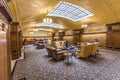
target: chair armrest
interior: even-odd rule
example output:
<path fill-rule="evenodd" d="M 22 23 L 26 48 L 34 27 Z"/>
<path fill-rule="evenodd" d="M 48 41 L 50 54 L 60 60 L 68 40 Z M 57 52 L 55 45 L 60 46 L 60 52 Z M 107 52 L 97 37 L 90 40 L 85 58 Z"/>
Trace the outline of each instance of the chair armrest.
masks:
<path fill-rule="evenodd" d="M 57 54 L 59 54 L 67 52 L 66 50 L 62 51 L 57 52 Z"/>

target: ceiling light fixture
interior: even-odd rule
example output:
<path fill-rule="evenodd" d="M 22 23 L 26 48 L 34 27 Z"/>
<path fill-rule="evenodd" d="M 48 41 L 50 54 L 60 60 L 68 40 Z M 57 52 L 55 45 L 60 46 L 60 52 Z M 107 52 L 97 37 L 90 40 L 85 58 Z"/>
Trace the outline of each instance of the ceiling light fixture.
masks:
<path fill-rule="evenodd" d="M 84 18 L 84 23 L 80 26 L 83 28 L 89 27 L 88 26 L 86 23 L 86 22 Z"/>
<path fill-rule="evenodd" d="M 39 30 L 37 29 L 33 29 L 33 31 L 37 32 Z"/>
<path fill-rule="evenodd" d="M 53 33 L 48 33 L 51 35 Z"/>
<path fill-rule="evenodd" d="M 30 32 L 30 34 L 34 34 L 34 32 Z"/>
<path fill-rule="evenodd" d="M 51 24 L 52 23 L 52 19 L 47 17 L 43 19 L 43 22 L 47 24 Z M 47 13 L 48 15 L 48 11 L 47 9 Z"/>

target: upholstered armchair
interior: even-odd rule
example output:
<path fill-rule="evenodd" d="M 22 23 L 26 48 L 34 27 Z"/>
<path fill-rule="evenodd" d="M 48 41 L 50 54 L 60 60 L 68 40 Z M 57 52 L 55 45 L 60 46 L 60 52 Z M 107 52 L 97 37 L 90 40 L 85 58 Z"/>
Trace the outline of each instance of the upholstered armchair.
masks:
<path fill-rule="evenodd" d="M 56 45 L 55 41 L 51 41 L 51 45 L 49 46 L 53 47 L 56 47 Z"/>
<path fill-rule="evenodd" d="M 91 55 L 96 55 L 97 50 L 99 50 L 99 43 L 93 43 L 92 48 L 93 46 L 91 53 Z"/>
<path fill-rule="evenodd" d="M 45 47 L 48 53 L 48 56 L 51 57 L 52 57 L 52 53 L 51 48 L 50 46 L 47 46 Z"/>
<path fill-rule="evenodd" d="M 37 49 L 43 49 L 44 48 L 44 44 L 37 44 Z"/>
<path fill-rule="evenodd" d="M 64 58 L 64 57 L 63 53 L 67 52 L 65 51 L 67 50 L 57 51 L 57 49 L 55 48 L 50 49 L 52 50 L 52 54 L 54 58 L 54 59 L 59 60 L 65 59 Z"/>
<path fill-rule="evenodd" d="M 91 55 L 92 45 L 83 45 L 82 47 L 81 45 L 81 50 L 80 51 L 76 51 L 76 56 L 82 57 L 83 58 L 87 57 Z"/>

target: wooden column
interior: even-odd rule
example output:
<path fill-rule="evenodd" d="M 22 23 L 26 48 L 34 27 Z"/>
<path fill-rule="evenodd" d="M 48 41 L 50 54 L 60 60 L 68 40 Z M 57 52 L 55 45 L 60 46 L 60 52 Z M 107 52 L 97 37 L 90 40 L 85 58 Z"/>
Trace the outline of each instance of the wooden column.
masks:
<path fill-rule="evenodd" d="M 65 34 L 65 32 L 59 32 L 59 40 L 63 40 L 63 38 Z"/>
<path fill-rule="evenodd" d="M 10 38 L 9 31 L 9 22 L 13 21 L 12 20 L 12 16 L 10 15 L 10 11 L 7 5 L 7 4 L 6 0 L 0 0 L 0 80 L 11 80 L 11 70 L 10 55 L 10 41 L 8 40 L 10 40 L 9 36 Z"/>
<path fill-rule="evenodd" d="M 17 59 L 21 56 L 19 42 L 19 23 L 17 22 L 12 22 L 10 29 L 10 38 L 11 42 L 10 40 L 11 44 L 11 47 L 12 45 L 11 50 L 12 59 Z"/>
<path fill-rule="evenodd" d="M 21 57 L 21 51 L 23 44 L 22 37 L 23 39 L 22 31 L 19 31 L 18 35 L 19 33 L 19 48 L 20 54 L 19 54 Z"/>
<path fill-rule="evenodd" d="M 76 44 L 81 42 L 82 41 L 81 38 L 82 35 L 84 30 L 82 29 L 76 29 L 78 30 L 73 30 L 73 44 L 76 45 Z"/>
<path fill-rule="evenodd" d="M 52 40 L 54 40 L 55 33 L 52 33 Z"/>
<path fill-rule="evenodd" d="M 10 59 L 10 54 L 8 50 L 10 50 L 8 48 L 9 42 L 8 41 L 9 35 L 8 34 L 8 30 L 4 31 L 4 29 L 3 29 L 1 30 L 0 31 L 0 80 L 10 80 L 11 74 L 10 76 L 11 72 L 10 74 L 11 70 Z M 1 29 L 1 25 L 0 27 Z"/>

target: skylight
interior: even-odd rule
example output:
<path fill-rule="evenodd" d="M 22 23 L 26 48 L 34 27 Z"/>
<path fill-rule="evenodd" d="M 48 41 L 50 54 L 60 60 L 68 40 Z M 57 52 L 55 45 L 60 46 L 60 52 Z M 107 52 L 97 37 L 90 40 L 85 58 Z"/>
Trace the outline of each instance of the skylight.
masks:
<path fill-rule="evenodd" d="M 48 31 L 52 32 L 53 30 L 52 29 L 42 28 L 36 28 L 32 29 L 28 29 L 27 31 L 33 31 L 36 32 L 40 30 L 43 31 Z M 36 30 L 37 31 L 35 31 L 35 30 Z"/>
<path fill-rule="evenodd" d="M 52 31 L 54 30 L 43 28 L 37 28 L 38 30 L 47 31 Z"/>
<path fill-rule="evenodd" d="M 61 1 L 56 5 L 58 6 L 56 6 L 52 9 L 50 13 L 48 13 L 48 16 L 56 16 L 65 18 L 69 19 L 73 21 L 75 21 L 88 17 L 94 15 L 92 13 L 85 9 L 79 6 L 66 2 Z"/>
<path fill-rule="evenodd" d="M 62 25 L 54 23 L 47 24 L 45 23 L 40 23 L 36 26 L 47 26 L 55 28 L 59 28 L 61 25 L 62 27 Z"/>

